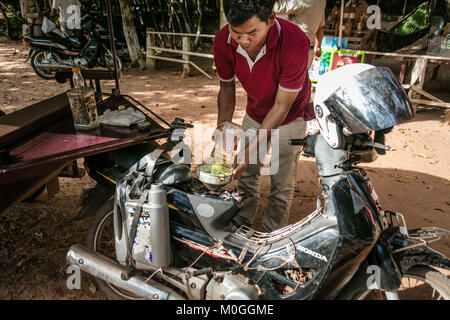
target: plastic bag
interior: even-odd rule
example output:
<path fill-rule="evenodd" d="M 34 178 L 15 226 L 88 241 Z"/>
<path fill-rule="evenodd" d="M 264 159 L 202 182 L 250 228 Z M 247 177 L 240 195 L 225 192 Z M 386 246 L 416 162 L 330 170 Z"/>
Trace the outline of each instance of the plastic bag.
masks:
<path fill-rule="evenodd" d="M 27 36 L 31 37 L 32 35 L 32 31 L 30 25 L 26 24 L 23 24 L 22 27 L 22 35 L 23 37 Z"/>
<path fill-rule="evenodd" d="M 139 122 L 145 121 L 146 119 L 145 115 L 141 112 L 130 107 L 124 110 L 118 110 L 112 111 L 109 109 L 105 110 L 103 114 L 99 118 L 99 122 L 104 124 L 111 125 L 119 126 L 128 127 Z"/>
<path fill-rule="evenodd" d="M 55 29 L 56 28 L 56 24 L 54 23 L 46 17 L 44 17 L 41 28 L 44 33 L 48 33 Z"/>

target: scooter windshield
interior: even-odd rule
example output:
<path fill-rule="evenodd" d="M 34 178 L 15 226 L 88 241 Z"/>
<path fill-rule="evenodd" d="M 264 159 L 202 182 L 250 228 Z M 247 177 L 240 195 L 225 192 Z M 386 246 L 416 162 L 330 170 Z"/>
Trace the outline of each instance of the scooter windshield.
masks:
<path fill-rule="evenodd" d="M 352 77 L 346 84 L 338 89 L 324 102 L 336 120 L 353 133 L 360 133 L 389 128 L 409 120 L 413 118 L 414 112 L 405 92 L 392 73 L 388 68 L 382 67 L 377 67 L 362 72 Z"/>

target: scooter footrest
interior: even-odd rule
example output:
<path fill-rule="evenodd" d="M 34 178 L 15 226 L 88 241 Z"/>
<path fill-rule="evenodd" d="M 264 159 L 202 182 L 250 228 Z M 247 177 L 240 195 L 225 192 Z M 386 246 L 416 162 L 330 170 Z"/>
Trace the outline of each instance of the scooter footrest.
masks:
<path fill-rule="evenodd" d="M 417 240 L 428 243 L 437 241 L 441 239 L 443 237 L 449 237 L 450 235 L 450 231 L 441 228 L 435 227 L 427 227 L 423 228 L 410 230 L 408 231 L 409 237 L 410 239 Z"/>

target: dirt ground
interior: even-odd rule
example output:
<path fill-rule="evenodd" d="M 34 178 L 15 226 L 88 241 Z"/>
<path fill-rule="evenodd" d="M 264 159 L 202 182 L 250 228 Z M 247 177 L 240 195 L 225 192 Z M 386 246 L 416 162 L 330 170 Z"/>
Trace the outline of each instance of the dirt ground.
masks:
<path fill-rule="evenodd" d="M 105 299 L 91 278 L 83 274 L 81 290 L 68 290 L 66 286 L 67 279 L 65 257 L 70 245 L 83 241 L 91 219 L 74 222 L 69 222 L 77 213 L 77 203 L 82 190 L 92 187 L 95 182 L 86 176 L 81 179 L 60 178 L 61 192 L 49 200 L 44 192 L 34 203 L 21 203 L 0 214 L 0 299 Z M 383 208 L 404 213 L 409 228 L 436 226 L 450 230 L 450 126 L 444 123 L 443 111 L 435 109 L 418 113 L 413 121 L 398 126 L 387 136 L 386 143 L 394 149 L 372 163 L 364 166 L 372 180 Z M 166 64 L 155 71 L 125 70 L 120 81 L 121 91 L 134 97 L 171 122 L 176 116 L 184 118 L 187 122 L 202 121 L 204 130 L 213 128 L 216 120 L 218 81 L 215 75 L 213 81 L 198 73 L 188 78 L 181 78 L 180 64 Z M 67 90 L 69 85 L 44 80 L 35 75 L 29 63 L 25 63 L 27 50 L 20 42 L 0 43 L 0 110 L 10 113 L 49 97 Z M 314 210 L 318 192 L 315 164 L 312 160 L 302 158 L 299 166 L 295 196 L 289 222 L 294 223 Z M 438 80 L 432 82 L 428 80 L 425 89 L 446 101 L 450 101 L 450 76 L 449 67 L 441 68 Z M 243 90 L 238 84 L 237 105 L 234 121 L 239 123 L 244 115 L 246 98 Z M 450 257 L 450 239 L 444 239 L 430 246 Z M 398 74 L 399 61 L 384 58 L 373 61 L 380 65 L 388 65 Z M 262 201 L 255 227 L 259 228 L 266 201 Z M 268 196 L 268 178 L 263 178 L 262 195 Z M 109 82 L 104 85 L 104 91 L 110 91 L 115 83 Z M 205 69 L 211 61 L 203 62 Z M 213 75 L 210 65 L 207 72 Z"/>

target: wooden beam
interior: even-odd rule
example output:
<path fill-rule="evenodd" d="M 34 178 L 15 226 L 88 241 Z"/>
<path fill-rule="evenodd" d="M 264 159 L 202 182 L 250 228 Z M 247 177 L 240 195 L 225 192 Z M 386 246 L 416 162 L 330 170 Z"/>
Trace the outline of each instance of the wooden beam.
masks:
<path fill-rule="evenodd" d="M 450 109 L 450 103 L 441 102 L 437 101 L 433 101 L 418 99 L 410 99 L 411 103 L 420 105 L 429 106 L 433 106 L 445 108 Z"/>
<path fill-rule="evenodd" d="M 434 101 L 441 102 L 441 103 L 445 103 L 445 102 L 428 93 L 420 88 L 419 88 L 416 86 L 412 85 L 411 88 L 411 89 L 424 96 Z"/>

